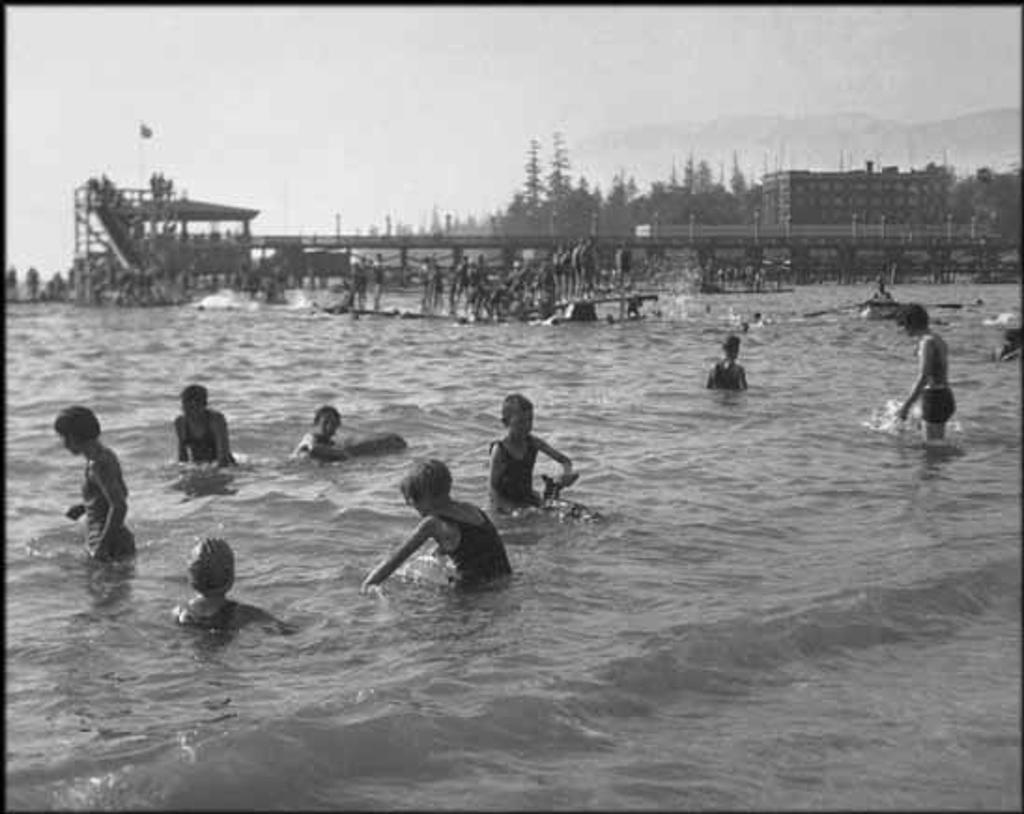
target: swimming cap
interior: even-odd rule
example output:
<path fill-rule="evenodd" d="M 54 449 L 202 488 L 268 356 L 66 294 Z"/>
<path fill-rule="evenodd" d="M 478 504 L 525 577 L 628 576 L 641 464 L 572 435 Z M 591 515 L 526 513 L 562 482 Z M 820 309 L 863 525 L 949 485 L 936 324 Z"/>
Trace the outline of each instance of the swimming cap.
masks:
<path fill-rule="evenodd" d="M 220 538 L 206 538 L 192 549 L 192 560 L 188 567 L 191 586 L 201 593 L 216 591 L 227 591 L 232 587 L 234 580 L 234 557 L 232 549 L 226 541 Z"/>

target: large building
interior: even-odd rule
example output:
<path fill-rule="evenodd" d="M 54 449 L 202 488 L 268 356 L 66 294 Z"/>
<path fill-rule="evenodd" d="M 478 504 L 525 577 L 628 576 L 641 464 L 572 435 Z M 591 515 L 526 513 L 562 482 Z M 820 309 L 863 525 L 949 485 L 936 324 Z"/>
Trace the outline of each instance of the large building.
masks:
<path fill-rule="evenodd" d="M 889 223 L 894 224 L 939 224 L 946 219 L 948 207 L 949 174 L 942 168 L 930 163 L 925 169 L 901 173 L 896 166 L 883 167 L 880 172 L 875 171 L 872 161 L 867 161 L 865 169 L 846 172 L 816 172 L 805 170 L 790 170 L 769 174 L 764 178 L 761 222 L 766 225 L 833 224 L 849 224 L 855 219 L 862 224 Z"/>

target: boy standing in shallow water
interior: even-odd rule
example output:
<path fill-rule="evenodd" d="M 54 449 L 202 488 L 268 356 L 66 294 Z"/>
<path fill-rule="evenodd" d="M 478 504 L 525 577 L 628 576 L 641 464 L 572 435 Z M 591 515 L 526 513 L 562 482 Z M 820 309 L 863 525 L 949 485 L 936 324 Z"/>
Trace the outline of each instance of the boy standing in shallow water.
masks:
<path fill-rule="evenodd" d="M 490 497 L 493 506 L 502 511 L 528 506 L 540 506 L 542 502 L 541 496 L 533 490 L 532 483 L 533 470 L 538 452 L 542 452 L 563 466 L 563 473 L 558 486 L 568 486 L 579 477 L 573 472 L 571 460 L 531 433 L 534 413 L 532 403 L 521 394 L 515 393 L 505 397 L 502 406 L 502 422 L 508 429 L 504 438 L 492 442 L 490 449 L 491 458 L 490 473 Z"/>
<path fill-rule="evenodd" d="M 486 513 L 475 505 L 453 500 L 450 495 L 452 480 L 450 472 L 442 461 L 432 459 L 415 464 L 401 482 L 400 487 L 406 503 L 414 508 L 423 518 L 409 538 L 368 574 L 362 585 L 363 590 L 383 582 L 429 539 L 438 541 L 438 552 L 451 558 L 455 564 L 459 586 L 477 584 L 511 574 L 512 570 L 501 537 Z"/>
<path fill-rule="evenodd" d="M 900 326 L 912 337 L 920 337 L 917 351 L 920 361 L 918 376 L 910 393 L 898 412 L 898 419 L 905 421 L 910 408 L 920 396 L 922 404 L 922 417 L 925 440 L 936 440 L 944 438 L 946 423 L 956 410 L 955 400 L 947 379 L 948 359 L 948 348 L 943 339 L 929 329 L 929 318 L 926 310 L 921 305 L 913 304 L 908 306 L 900 319 Z"/>
<path fill-rule="evenodd" d="M 130 557 L 135 555 L 135 542 L 132 533 L 124 524 L 127 511 L 127 490 L 117 456 L 99 441 L 100 425 L 94 413 L 86 407 L 76 405 L 61 411 L 54 422 L 55 431 L 62 437 L 65 447 L 73 454 L 82 454 L 86 459 L 85 479 L 82 489 L 83 503 L 72 506 L 65 515 L 74 521 L 85 513 L 87 522 L 86 543 L 92 558 L 103 561 Z"/>
<path fill-rule="evenodd" d="M 707 389 L 747 390 L 747 383 L 744 368 L 736 362 L 740 345 L 740 340 L 738 336 L 730 334 L 723 343 L 722 347 L 725 353 L 725 358 L 716 363 L 709 373 L 706 384 Z"/>

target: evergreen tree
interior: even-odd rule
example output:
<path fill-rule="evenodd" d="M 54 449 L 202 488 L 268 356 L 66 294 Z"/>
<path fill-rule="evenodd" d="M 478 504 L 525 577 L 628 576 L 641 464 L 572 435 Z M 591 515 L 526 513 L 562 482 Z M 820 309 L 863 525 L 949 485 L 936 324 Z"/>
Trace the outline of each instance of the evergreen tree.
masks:
<path fill-rule="evenodd" d="M 702 159 L 698 164 L 693 186 L 693 190 L 697 192 L 703 192 L 710 191 L 713 185 L 713 172 L 708 162 Z"/>
<path fill-rule="evenodd" d="M 733 165 L 730 186 L 731 191 L 733 195 L 741 198 L 746 194 L 747 186 L 746 180 L 739 166 L 737 153 L 734 149 L 733 154 Z"/>
<path fill-rule="evenodd" d="M 693 155 L 691 151 L 684 168 L 683 186 L 688 192 L 693 193 L 695 190 L 695 172 Z"/>
<path fill-rule="evenodd" d="M 568 195 L 571 189 L 570 168 L 570 162 L 562 133 L 556 131 L 553 135 L 553 153 L 551 163 L 551 171 L 548 177 L 548 188 L 550 200 L 556 204 L 561 204 Z"/>
<path fill-rule="evenodd" d="M 526 166 L 526 178 L 524 189 L 527 206 L 532 215 L 539 211 L 544 191 L 539 157 L 540 149 L 540 142 L 536 139 L 531 139 L 528 154 Z"/>

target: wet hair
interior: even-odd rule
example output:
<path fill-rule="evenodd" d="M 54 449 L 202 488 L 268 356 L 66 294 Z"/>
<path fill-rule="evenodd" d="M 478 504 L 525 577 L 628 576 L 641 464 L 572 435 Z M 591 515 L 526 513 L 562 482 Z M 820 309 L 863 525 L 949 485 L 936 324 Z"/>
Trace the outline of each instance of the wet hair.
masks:
<path fill-rule="evenodd" d="M 535 411 L 532 402 L 524 396 L 518 393 L 514 393 L 505 397 L 502 404 L 501 419 L 503 424 L 507 426 L 510 422 L 510 414 L 513 410 L 517 410 L 531 414 Z"/>
<path fill-rule="evenodd" d="M 332 406 L 328 405 L 324 405 L 317 409 L 314 415 L 313 423 L 316 424 L 325 416 L 332 416 L 340 426 L 341 423 L 341 416 L 338 410 Z"/>
<path fill-rule="evenodd" d="M 208 394 L 207 390 L 204 386 L 197 384 L 193 384 L 186 387 L 181 391 L 180 398 L 182 402 L 195 403 L 201 406 L 206 406 L 208 399 Z"/>
<path fill-rule="evenodd" d="M 927 330 L 929 323 L 929 317 L 927 312 L 923 306 L 915 303 L 908 305 L 903 309 L 898 318 L 898 323 L 901 328 L 908 331 L 922 331 Z"/>
<path fill-rule="evenodd" d="M 447 496 L 450 492 L 452 484 L 452 479 L 450 471 L 445 463 L 435 458 L 414 463 L 400 483 L 400 488 L 404 498 L 408 501 L 416 502 L 425 497 L 431 497 L 435 498 Z"/>
<path fill-rule="evenodd" d="M 95 414 L 88 408 L 77 404 L 60 411 L 54 423 L 54 429 L 61 436 L 79 441 L 87 441 L 97 439 L 101 431 L 99 422 Z"/>
<path fill-rule="evenodd" d="M 729 334 L 722 344 L 722 348 L 728 352 L 738 353 L 741 341 L 739 337 L 734 334 Z"/>
<path fill-rule="evenodd" d="M 234 582 L 234 554 L 228 543 L 220 538 L 207 538 L 195 546 L 192 552 L 192 559 L 188 567 L 190 586 L 200 593 L 205 594 L 216 591 L 229 591 Z"/>

